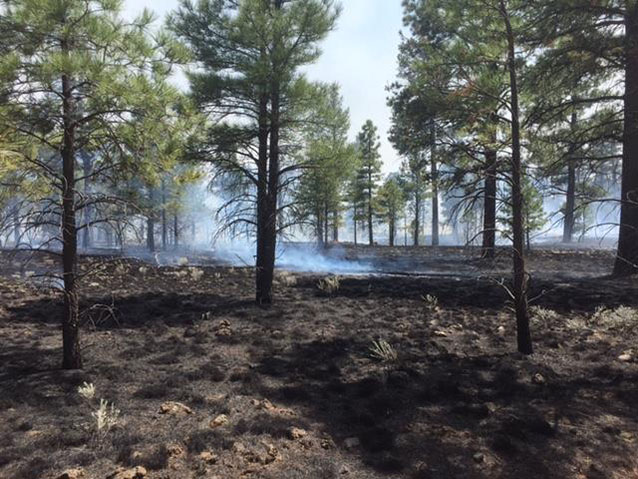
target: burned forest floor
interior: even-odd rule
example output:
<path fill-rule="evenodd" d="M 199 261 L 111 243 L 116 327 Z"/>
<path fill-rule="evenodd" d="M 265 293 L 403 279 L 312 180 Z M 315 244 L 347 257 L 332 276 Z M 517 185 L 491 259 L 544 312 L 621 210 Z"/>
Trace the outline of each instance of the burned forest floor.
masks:
<path fill-rule="evenodd" d="M 477 251 L 458 248 L 345 248 L 339 251 L 339 259 L 367 265 L 321 291 L 317 286 L 326 274 L 277 271 L 274 305 L 267 308 L 254 305 L 254 270 L 218 264 L 159 266 L 133 259 L 90 256 L 81 258 L 81 297 L 84 370 L 61 371 L 61 336 L 62 294 L 41 281 L 38 275 L 55 264 L 53 257 L 38 256 L 25 266 L 22 257 L 0 252 L 0 479 L 110 478 L 253 478 L 276 479 L 391 478 L 420 479 L 471 478 L 638 478 L 638 280 L 608 278 L 614 259 L 612 252 L 541 250 L 531 253 L 533 356 L 516 354 L 515 323 L 502 278 L 508 279 L 509 260 L 503 252 L 494 260 L 479 260 Z M 101 398 L 109 402 L 102 415 L 97 414 Z"/>

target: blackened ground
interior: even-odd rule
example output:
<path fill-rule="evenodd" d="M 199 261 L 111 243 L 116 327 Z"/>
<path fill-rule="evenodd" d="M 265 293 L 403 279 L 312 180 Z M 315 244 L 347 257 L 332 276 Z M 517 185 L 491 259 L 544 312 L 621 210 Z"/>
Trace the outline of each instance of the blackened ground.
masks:
<path fill-rule="evenodd" d="M 151 478 L 508 478 L 638 478 L 638 298 L 636 281 L 607 278 L 614 256 L 605 252 L 538 251 L 531 256 L 534 305 L 533 332 L 537 354 L 526 358 L 515 353 L 514 321 L 505 288 L 500 283 L 508 265 L 505 255 L 494 262 L 479 261 L 471 250 L 448 248 L 392 249 L 346 248 L 346 257 L 361 260 L 371 257 L 390 268 L 402 262 L 401 275 L 342 276 L 338 290 L 329 296 L 316 289 L 321 275 L 278 273 L 276 304 L 266 310 L 253 305 L 253 273 L 249 268 L 207 267 L 154 267 L 139 261 L 93 257 L 82 260 L 82 270 L 91 274 L 82 281 L 84 371 L 61 372 L 60 335 L 61 296 L 53 289 L 36 288 L 24 272 L 45 270 L 51 262 L 41 256 L 25 268 L 9 256 L 2 257 L 0 291 L 0 479 L 54 478 L 67 468 L 82 467 L 89 478 L 105 478 L 119 467 L 144 466 Z M 117 425 L 107 433 L 96 434 L 93 415 L 100 397 L 109 400 L 121 411 Z M 373 340 L 384 340 L 397 352 L 398 360 L 380 361 L 371 354 Z M 161 414 L 160 407 L 169 400 L 186 405 L 193 413 Z M 83 382 L 94 383 L 97 397 L 89 402 L 76 392 Z M 404 275 L 412 263 L 421 274 L 427 266 L 438 277 Z M 213 429 L 209 422 L 223 414 L 229 422 Z M 292 434 L 293 427 L 305 430 L 306 434 Z"/>

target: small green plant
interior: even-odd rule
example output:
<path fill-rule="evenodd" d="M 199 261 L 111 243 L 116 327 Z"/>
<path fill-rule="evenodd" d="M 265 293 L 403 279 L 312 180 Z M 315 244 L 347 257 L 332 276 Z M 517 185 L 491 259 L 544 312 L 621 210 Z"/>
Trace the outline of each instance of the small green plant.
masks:
<path fill-rule="evenodd" d="M 380 339 L 372 342 L 372 344 L 369 349 L 370 355 L 375 359 L 385 362 L 393 362 L 398 359 L 398 355 L 395 349 L 385 340 Z"/>
<path fill-rule="evenodd" d="M 329 276 L 319 280 L 317 284 L 317 288 L 324 294 L 331 295 L 335 293 L 339 290 L 340 286 L 340 276 Z"/>

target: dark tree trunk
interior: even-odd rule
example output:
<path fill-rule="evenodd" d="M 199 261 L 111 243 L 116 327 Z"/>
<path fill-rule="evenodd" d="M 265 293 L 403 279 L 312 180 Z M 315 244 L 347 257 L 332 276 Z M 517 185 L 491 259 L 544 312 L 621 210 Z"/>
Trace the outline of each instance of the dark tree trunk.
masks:
<path fill-rule="evenodd" d="M 393 247 L 395 242 L 395 216 L 391 215 L 389 219 L 389 246 Z"/>
<path fill-rule="evenodd" d="M 15 246 L 16 248 L 20 245 L 21 237 L 20 218 L 20 214 L 19 210 L 20 210 L 17 200 L 12 208 L 13 224 L 13 233 Z"/>
<path fill-rule="evenodd" d="M 324 206 L 324 244 L 328 245 L 329 239 L 329 210 L 327 202 L 326 202 Z"/>
<path fill-rule="evenodd" d="M 336 210 L 332 212 L 333 220 L 333 241 L 336 243 L 340 242 L 339 241 L 339 215 L 337 211 Z"/>
<path fill-rule="evenodd" d="M 259 105 L 259 127 L 258 138 L 259 142 L 258 163 L 257 186 L 257 240 L 256 263 L 256 301 L 260 304 L 262 296 L 261 290 L 264 280 L 263 278 L 265 266 L 265 224 L 267 221 L 267 217 L 266 213 L 267 209 L 268 171 L 268 138 L 269 134 L 268 119 L 268 95 L 262 94 Z"/>
<path fill-rule="evenodd" d="M 533 354 L 533 349 L 529 324 L 528 291 L 528 277 L 525 264 L 525 229 L 523 216 L 524 204 L 522 189 L 522 172 L 519 105 L 514 36 L 507 7 L 504 0 L 500 0 L 501 12 L 506 26 L 508 47 L 508 67 L 510 79 L 511 99 L 512 166 L 511 171 L 512 190 L 513 260 L 514 277 L 513 292 L 515 306 L 517 326 L 517 343 L 519 352 L 525 354 Z"/>
<path fill-rule="evenodd" d="M 86 250 L 92 246 L 91 234 L 92 228 L 91 224 L 93 220 L 93 208 L 88 204 L 83 210 L 84 216 L 84 228 L 82 234 L 82 247 Z M 82 155 L 82 159 L 84 182 L 84 194 L 85 200 L 89 198 L 90 192 L 90 176 L 92 173 L 92 158 L 89 154 L 85 153 Z"/>
<path fill-rule="evenodd" d="M 277 212 L 279 177 L 279 153 L 280 107 L 280 94 L 278 81 L 273 80 L 270 98 L 271 109 L 270 116 L 268 178 L 265 206 L 262 242 L 263 242 L 263 261 L 260 268 L 257 272 L 257 291 L 256 298 L 258 304 L 272 304 L 273 300 L 272 287 L 276 255 L 277 223 Z"/>
<path fill-rule="evenodd" d="M 176 212 L 173 217 L 173 223 L 174 243 L 174 249 L 177 250 L 179 246 L 179 225 L 178 216 Z"/>
<path fill-rule="evenodd" d="M 367 212 L 368 234 L 369 238 L 369 244 L 370 246 L 374 245 L 373 224 L 373 217 L 372 194 L 373 187 L 372 180 L 373 182 L 371 168 L 368 173 L 368 189 L 367 193 L 368 197 Z"/>
<path fill-rule="evenodd" d="M 482 258 L 494 258 L 495 254 L 496 224 L 496 206 L 497 184 L 497 151 L 488 149 L 485 153 L 487 166 L 485 174 L 484 199 L 483 231 Z"/>
<path fill-rule="evenodd" d="M 621 210 L 617 256 L 614 268 L 614 276 L 628 276 L 638 273 L 638 5 L 634 2 L 627 2 L 627 11 L 625 21 L 626 38 L 625 43 L 626 60 L 625 81 L 624 116 L 623 157 L 622 163 Z"/>
<path fill-rule="evenodd" d="M 431 139 L 432 143 L 431 150 L 431 170 L 432 192 L 432 246 L 439 246 L 439 204 L 438 175 L 438 171 L 436 151 L 436 126 L 433 120 L 430 125 L 431 131 Z"/>
<path fill-rule="evenodd" d="M 415 212 L 414 221 L 413 242 L 414 246 L 419 246 L 420 238 L 420 233 L 421 225 L 420 221 L 421 217 L 421 195 L 420 190 L 421 186 L 420 181 L 416 183 L 415 196 Z"/>
<path fill-rule="evenodd" d="M 63 146 L 61 154 L 63 163 L 62 226 L 63 249 L 62 253 L 64 288 L 64 315 L 62 323 L 63 335 L 63 369 L 78 369 L 82 367 L 79 332 L 79 310 L 76 280 L 77 254 L 77 236 L 75 194 L 75 109 L 72 80 L 66 75 L 62 75 L 63 114 Z"/>
<path fill-rule="evenodd" d="M 358 239 L 357 236 L 357 210 L 356 205 L 353 210 L 353 223 L 354 241 L 354 245 L 357 246 Z"/>
<path fill-rule="evenodd" d="M 324 232 L 325 223 L 322 216 L 322 212 L 318 209 L 316 213 L 317 217 L 315 228 L 317 242 L 320 247 L 323 247 L 325 239 Z"/>
<path fill-rule="evenodd" d="M 161 192 L 162 196 L 161 199 L 162 203 L 161 216 L 161 222 L 162 244 L 162 250 L 165 251 L 167 250 L 168 238 L 167 211 L 166 213 L 166 188 L 165 181 L 166 180 L 162 179 L 161 186 Z"/>
<path fill-rule="evenodd" d="M 147 216 L 146 234 L 146 238 L 147 248 L 150 252 L 155 252 L 156 248 L 155 241 L 155 221 L 152 216 Z"/>
<path fill-rule="evenodd" d="M 575 223 L 575 207 L 576 185 L 576 164 L 573 156 L 575 152 L 575 148 L 571 146 L 567 159 L 568 173 L 566 199 L 563 229 L 563 243 L 571 243 L 573 240 L 573 235 Z M 571 120 L 571 128 L 573 132 L 575 130 L 577 118 L 576 113 L 572 113 Z"/>

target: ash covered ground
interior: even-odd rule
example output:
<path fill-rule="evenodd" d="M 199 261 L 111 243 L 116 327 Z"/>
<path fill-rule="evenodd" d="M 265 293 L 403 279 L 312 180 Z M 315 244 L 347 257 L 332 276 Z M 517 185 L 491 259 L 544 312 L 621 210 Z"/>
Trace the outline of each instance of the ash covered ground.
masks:
<path fill-rule="evenodd" d="M 66 469 L 81 468 L 88 478 L 105 478 L 116 472 L 144 471 L 147 478 L 545 478 L 638 478 L 638 309 L 637 281 L 608 278 L 614 258 L 610 251 L 546 249 L 531 252 L 529 265 L 532 277 L 534 355 L 526 358 L 515 353 L 515 326 L 507 294 L 499 280 L 509 277 L 510 258 L 503 249 L 494 261 L 480 260 L 477 250 L 466 248 L 403 248 L 343 246 L 326 254 L 326 269 L 306 273 L 301 265 L 282 263 L 276 279 L 276 305 L 263 309 L 253 304 L 254 274 L 252 268 L 232 266 L 211 254 L 188 255 L 189 264 L 167 255 L 141 259 L 121 258 L 108 252 L 81 258 L 81 270 L 86 273 L 81 289 L 85 370 L 77 372 L 60 371 L 62 296 L 36 277 L 54 268 L 56 258 L 38 254 L 25 266 L 26 253 L 1 255 L 0 304 L 0 478 L 57 478 Z M 121 411 L 117 422 L 108 433 L 96 433 L 93 415 L 101 397 Z M 333 293 L 320 292 L 316 284 L 333 268 L 342 277 Z M 390 345 L 397 357 L 375 358 L 374 343 Z M 85 399 L 76 390 L 85 382 L 95 385 L 95 398 Z"/>

